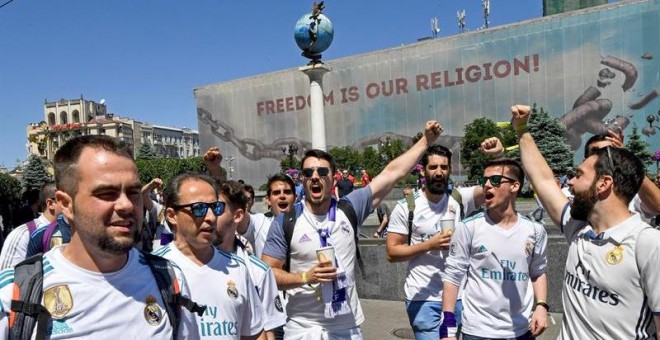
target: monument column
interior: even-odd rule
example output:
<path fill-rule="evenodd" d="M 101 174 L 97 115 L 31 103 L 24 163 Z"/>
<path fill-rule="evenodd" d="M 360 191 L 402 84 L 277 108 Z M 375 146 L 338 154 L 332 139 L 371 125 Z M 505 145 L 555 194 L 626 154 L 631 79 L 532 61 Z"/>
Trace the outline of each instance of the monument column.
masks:
<path fill-rule="evenodd" d="M 312 148 L 327 151 L 325 129 L 324 104 L 324 96 L 322 86 L 322 79 L 324 74 L 330 71 L 328 67 L 321 63 L 309 65 L 298 69 L 309 77 L 310 83 L 311 134 Z"/>

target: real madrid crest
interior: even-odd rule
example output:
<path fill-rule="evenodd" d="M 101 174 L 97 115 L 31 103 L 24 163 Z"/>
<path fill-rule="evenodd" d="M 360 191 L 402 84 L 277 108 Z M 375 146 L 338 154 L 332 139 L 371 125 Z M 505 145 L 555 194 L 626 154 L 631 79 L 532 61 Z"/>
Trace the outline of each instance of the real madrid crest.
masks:
<path fill-rule="evenodd" d="M 63 319 L 71 310 L 73 306 L 73 300 L 68 285 L 56 285 L 58 286 L 51 287 L 45 290 L 43 294 L 44 304 L 54 320 Z"/>
<path fill-rule="evenodd" d="M 616 265 L 620 263 L 623 259 L 623 250 L 624 250 L 622 246 L 617 246 L 612 249 L 606 254 L 606 260 L 608 264 L 612 265 Z"/>
<path fill-rule="evenodd" d="M 526 241 L 525 246 L 525 252 L 526 256 L 530 256 L 533 250 L 533 246 L 532 242 L 528 241 Z"/>
<path fill-rule="evenodd" d="M 159 324 L 163 318 L 162 311 L 160 307 L 157 302 L 157 300 L 154 296 L 150 295 L 145 299 L 145 307 L 143 312 L 145 319 L 150 326 L 155 326 Z"/>
<path fill-rule="evenodd" d="M 238 290 L 234 281 L 233 280 L 229 280 L 228 282 L 227 280 L 227 294 L 234 299 L 238 298 L 239 294 Z"/>

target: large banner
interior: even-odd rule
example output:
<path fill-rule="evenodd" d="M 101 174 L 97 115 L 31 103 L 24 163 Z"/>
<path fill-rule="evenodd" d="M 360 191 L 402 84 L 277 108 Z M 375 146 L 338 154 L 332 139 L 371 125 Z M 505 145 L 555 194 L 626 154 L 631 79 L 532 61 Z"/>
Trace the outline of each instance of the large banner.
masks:
<path fill-rule="evenodd" d="M 634 123 L 652 152 L 660 149 L 660 98 L 660 2 L 656 0 L 640 0 L 611 4 L 486 30 L 426 41 L 387 50 L 326 62 L 331 71 L 323 77 L 327 147 L 348 145 L 360 149 L 370 145 L 377 146 L 388 137 L 408 139 L 422 129 L 428 119 L 437 119 L 446 128 L 440 142 L 454 150 L 454 175 L 461 175 L 459 144 L 465 125 L 482 116 L 497 121 L 510 120 L 509 106 L 516 103 L 538 104 L 567 126 L 566 140 L 574 150 L 580 150 L 588 137 L 615 125 L 629 135 Z M 311 148 L 309 93 L 309 78 L 296 68 L 195 89 L 202 148 L 219 145 L 226 158 L 232 156 L 232 177 L 257 185 L 264 183 L 268 175 L 279 171 L 279 162 L 285 155 L 283 151 L 291 143 L 300 149 Z M 652 128 L 646 119 L 650 114 L 656 118 Z M 581 152 L 575 152 L 575 162 L 581 162 Z M 298 55 L 292 50 L 292 59 Z"/>

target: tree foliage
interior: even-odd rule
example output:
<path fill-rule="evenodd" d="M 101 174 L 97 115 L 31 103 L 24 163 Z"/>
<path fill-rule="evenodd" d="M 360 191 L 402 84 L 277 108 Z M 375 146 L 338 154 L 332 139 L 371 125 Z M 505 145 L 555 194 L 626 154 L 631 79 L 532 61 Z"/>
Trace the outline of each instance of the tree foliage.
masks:
<path fill-rule="evenodd" d="M 34 155 L 30 155 L 28 163 L 22 178 L 23 188 L 27 191 L 40 191 L 43 185 L 48 181 L 52 179 L 52 177 L 46 168 L 42 159 L 38 156 Z"/>
<path fill-rule="evenodd" d="M 337 147 L 333 148 L 328 151 L 334 159 L 337 166 L 337 170 L 344 169 L 348 169 L 351 173 L 355 174 L 357 170 L 362 168 L 360 152 L 351 148 L 348 145 L 343 147 Z"/>
<path fill-rule="evenodd" d="M 528 122 L 528 128 L 535 141 L 539 150 L 552 170 L 554 174 L 559 175 L 571 172 L 573 168 L 573 152 L 563 137 L 565 133 L 565 129 L 561 123 L 556 119 L 551 117 L 547 111 L 543 108 L 537 109 L 536 104 L 534 104 L 530 118 Z M 520 154 L 517 149 L 506 156 L 520 160 Z M 504 145 L 512 145 L 517 144 L 514 138 L 514 142 Z"/>
<path fill-rule="evenodd" d="M 197 157 L 193 158 L 180 159 L 166 158 L 142 159 L 137 159 L 136 162 L 140 179 L 142 183 L 147 183 L 154 178 L 161 178 L 166 185 L 176 176 L 182 173 L 189 172 L 206 172 L 206 170 L 202 157 Z M 223 173 L 226 175 L 225 169 L 222 169 Z"/>
<path fill-rule="evenodd" d="M 497 137 L 503 140 L 504 138 L 501 130 L 494 121 L 487 118 L 478 118 L 471 123 L 466 125 L 464 129 L 464 137 L 461 143 L 461 162 L 463 166 L 467 171 L 468 179 L 473 181 L 483 174 L 484 165 L 488 160 L 480 151 L 481 144 L 486 138 L 493 137 Z"/>
<path fill-rule="evenodd" d="M 148 143 L 142 143 L 137 153 L 137 159 L 144 159 L 148 160 L 157 158 L 157 155 L 154 150 L 152 146 Z"/>
<path fill-rule="evenodd" d="M 5 203 L 11 203 L 20 201 L 23 189 L 20 181 L 17 179 L 6 173 L 0 173 L 0 202 Z"/>
<path fill-rule="evenodd" d="M 646 168 L 652 164 L 653 160 L 653 155 L 648 150 L 648 144 L 641 139 L 641 135 L 639 134 L 637 126 L 633 122 L 632 130 L 625 145 L 627 149 L 636 155 L 643 163 Z"/>

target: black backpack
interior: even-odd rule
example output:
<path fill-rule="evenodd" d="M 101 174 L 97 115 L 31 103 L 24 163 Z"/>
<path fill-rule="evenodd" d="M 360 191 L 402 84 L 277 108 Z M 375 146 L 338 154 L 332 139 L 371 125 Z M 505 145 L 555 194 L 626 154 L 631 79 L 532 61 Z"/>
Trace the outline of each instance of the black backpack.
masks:
<path fill-rule="evenodd" d="M 287 251 L 285 263 L 283 269 L 288 272 L 290 270 L 291 250 L 291 243 L 294 229 L 297 219 L 302 213 L 303 209 L 302 204 L 297 204 L 293 206 L 295 207 L 284 214 L 277 215 L 276 219 L 283 229 L 287 247 Z M 358 225 L 356 212 L 350 203 L 346 200 L 339 200 L 337 203 L 337 208 L 343 212 L 344 212 L 350 223 L 354 233 L 354 240 L 356 251 L 356 256 L 359 268 L 363 277 L 365 276 L 365 271 L 364 264 L 361 257 L 358 244 L 359 234 L 357 229 Z"/>
<path fill-rule="evenodd" d="M 14 291 L 11 303 L 11 312 L 9 324 L 9 339 L 31 339 L 36 324 L 37 327 L 36 340 L 45 339 L 50 318 L 50 314 L 46 308 L 41 305 L 43 289 L 43 259 L 42 254 L 37 254 L 16 265 L 14 275 Z M 201 306 L 180 294 L 180 288 L 170 261 L 152 254 L 142 252 L 153 274 L 164 302 L 169 321 L 173 331 L 173 338 L 177 337 L 180 314 L 179 307 L 183 307 L 200 316 L 205 312 L 207 306 Z"/>
<path fill-rule="evenodd" d="M 415 204 L 414 192 L 406 196 L 406 201 L 409 212 L 408 219 L 408 245 L 411 245 L 411 241 L 413 229 L 413 224 Z M 460 215 L 462 221 L 465 217 L 465 211 L 464 207 L 461 193 L 457 190 L 448 191 L 449 196 L 455 199 L 459 205 Z M 477 209 L 469 215 L 471 216 L 481 211 L 481 209 Z"/>

